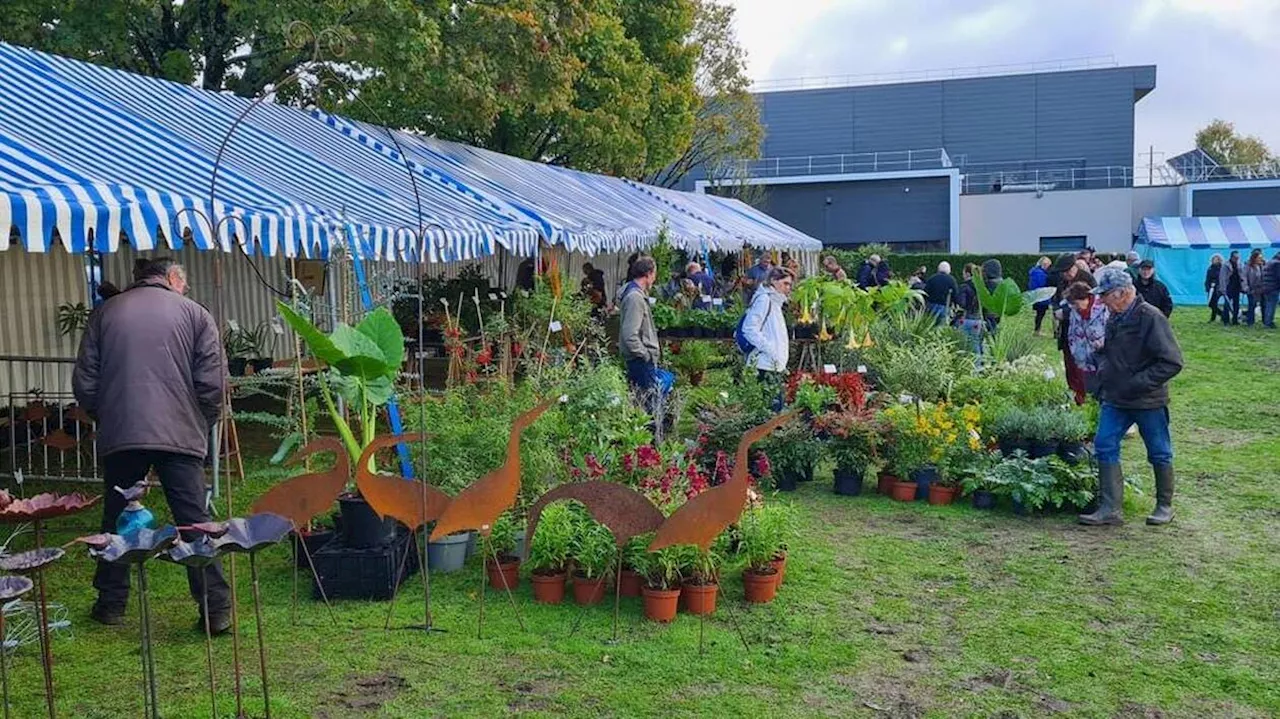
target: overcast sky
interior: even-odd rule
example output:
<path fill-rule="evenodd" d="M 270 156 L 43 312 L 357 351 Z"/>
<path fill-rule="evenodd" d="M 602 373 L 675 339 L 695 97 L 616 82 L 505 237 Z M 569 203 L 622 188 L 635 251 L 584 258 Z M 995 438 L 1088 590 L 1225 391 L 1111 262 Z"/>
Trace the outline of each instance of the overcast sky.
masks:
<path fill-rule="evenodd" d="M 727 0 L 737 8 L 738 37 L 749 54 L 750 75 L 756 81 L 837 75 L 883 73 L 1047 61 L 1112 55 L 1120 65 L 1156 64 L 1157 88 L 1136 105 L 1136 147 L 1145 152 L 1149 144 L 1169 156 L 1191 148 L 1195 131 L 1216 116 L 1234 122 L 1238 131 L 1262 137 L 1275 153 L 1280 153 L 1280 0 Z"/>

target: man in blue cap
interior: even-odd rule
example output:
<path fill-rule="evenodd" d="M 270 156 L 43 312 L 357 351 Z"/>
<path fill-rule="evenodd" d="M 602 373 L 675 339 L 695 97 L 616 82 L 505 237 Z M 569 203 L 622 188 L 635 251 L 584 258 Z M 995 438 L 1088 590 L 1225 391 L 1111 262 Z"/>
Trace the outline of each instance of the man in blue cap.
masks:
<path fill-rule="evenodd" d="M 1081 523 L 1090 525 L 1123 524 L 1123 473 L 1120 462 L 1121 440 L 1130 427 L 1136 424 L 1146 447 L 1149 462 L 1153 465 L 1156 483 L 1156 510 L 1145 520 L 1152 525 L 1163 525 L 1173 520 L 1172 499 L 1174 490 L 1173 449 L 1170 433 L 1168 383 L 1183 367 L 1182 355 L 1168 320 L 1160 310 L 1145 301 L 1137 294 L 1132 278 L 1125 269 L 1105 268 L 1098 273 L 1097 285 L 1092 291 L 1107 307 L 1111 315 L 1107 325 L 1096 380 L 1096 390 L 1101 406 L 1095 443 L 1095 452 L 1099 467 L 1099 504 L 1096 512 L 1078 517 Z"/>

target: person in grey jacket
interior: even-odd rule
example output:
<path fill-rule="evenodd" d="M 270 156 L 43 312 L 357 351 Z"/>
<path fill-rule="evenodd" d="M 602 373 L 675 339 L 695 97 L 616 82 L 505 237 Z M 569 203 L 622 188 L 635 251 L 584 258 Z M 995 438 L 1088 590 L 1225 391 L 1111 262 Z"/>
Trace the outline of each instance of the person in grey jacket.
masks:
<path fill-rule="evenodd" d="M 1280 302 L 1280 250 L 1263 266 L 1262 281 L 1262 294 L 1263 300 L 1262 321 L 1265 328 L 1276 330 L 1275 317 L 1277 306 Z"/>
<path fill-rule="evenodd" d="M 656 265 L 652 257 L 641 256 L 628 267 L 628 281 L 619 294 L 620 315 L 619 350 L 626 365 L 628 380 L 639 397 L 643 406 L 651 415 L 655 414 L 660 390 L 656 383 L 656 370 L 660 355 L 660 347 L 652 315 L 648 293 L 656 280 Z"/>
<path fill-rule="evenodd" d="M 188 286 L 184 269 L 170 258 L 158 258 L 137 269 L 137 282 L 92 313 L 83 337 L 73 374 L 73 391 L 80 406 L 97 421 L 97 451 L 102 458 L 105 487 L 101 531 L 112 532 L 126 503 L 118 488 L 127 488 L 146 478 L 149 470 L 155 468 L 176 525 L 185 526 L 210 521 L 205 492 L 204 465 L 212 425 L 218 420 L 222 408 L 226 367 L 220 335 L 212 316 L 202 306 L 183 296 Z M 93 581 L 99 595 L 90 616 L 103 624 L 121 624 L 129 595 L 129 573 L 126 566 L 99 562 Z M 210 629 L 221 634 L 230 628 L 230 592 L 218 563 L 202 569 L 187 568 L 189 589 L 199 608 L 207 586 Z M 196 627 L 204 631 L 203 615 Z"/>
<path fill-rule="evenodd" d="M 1168 524 L 1173 518 L 1172 499 L 1174 491 L 1173 448 L 1170 431 L 1168 382 L 1183 369 L 1183 357 L 1168 320 L 1157 308 L 1145 302 L 1137 293 L 1127 270 L 1106 268 L 1099 272 L 1097 286 L 1091 291 L 1100 297 L 1110 314 L 1099 356 L 1096 391 L 1101 404 L 1095 440 L 1095 452 L 1099 467 L 1099 504 L 1096 512 L 1078 517 L 1082 524 L 1097 525 L 1123 523 L 1123 473 L 1120 462 L 1121 441 L 1130 427 L 1136 424 L 1146 447 L 1148 460 L 1154 469 L 1156 488 L 1156 510 L 1145 520 L 1152 525 Z"/>
<path fill-rule="evenodd" d="M 1244 316 L 1246 326 L 1253 326 L 1257 315 L 1262 307 L 1263 283 L 1263 272 L 1265 264 L 1262 249 L 1254 249 L 1242 270 L 1242 293 L 1246 296 L 1247 306 Z"/>

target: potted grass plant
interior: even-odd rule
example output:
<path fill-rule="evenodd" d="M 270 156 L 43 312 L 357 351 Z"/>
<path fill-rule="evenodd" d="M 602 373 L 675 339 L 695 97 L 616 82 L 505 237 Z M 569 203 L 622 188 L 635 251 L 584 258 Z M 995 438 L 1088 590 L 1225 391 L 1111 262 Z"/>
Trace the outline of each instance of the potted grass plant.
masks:
<path fill-rule="evenodd" d="M 531 580 L 535 601 L 546 604 L 559 604 L 563 599 L 566 587 L 567 567 L 570 561 L 575 537 L 575 517 L 569 506 L 563 503 L 552 503 L 543 510 L 535 534 L 530 543 L 527 560 L 531 570 Z"/>
<path fill-rule="evenodd" d="M 623 565 L 618 576 L 619 585 L 618 590 L 622 597 L 641 597 L 644 583 L 644 574 L 647 558 L 647 547 L 652 538 L 651 534 L 634 537 L 623 547 Z"/>
<path fill-rule="evenodd" d="M 1030 450 L 1031 419 L 1027 411 L 1015 406 L 1004 406 L 996 412 L 991 422 L 990 431 L 997 441 L 999 449 L 1004 456 L 1011 457 L 1020 451 L 1028 454 Z"/>
<path fill-rule="evenodd" d="M 664 623 L 672 622 L 677 614 L 681 593 L 682 574 L 681 569 L 689 548 L 678 546 L 670 546 L 654 552 L 649 552 L 643 561 L 645 582 L 642 591 L 645 618 Z"/>
<path fill-rule="evenodd" d="M 609 529 L 589 517 L 584 512 L 576 518 L 571 554 L 575 569 L 573 577 L 573 592 L 575 603 L 585 606 L 597 604 L 606 596 L 607 582 L 614 569 L 617 551 L 613 536 Z"/>
<path fill-rule="evenodd" d="M 1086 444 L 1092 433 L 1088 420 L 1081 411 L 1071 410 L 1064 413 L 1059 419 L 1058 430 L 1059 442 L 1057 448 L 1057 454 L 1065 462 L 1070 465 L 1076 465 L 1084 462 L 1088 459 L 1089 453 Z"/>
<path fill-rule="evenodd" d="M 751 509 L 744 513 L 738 526 L 738 550 L 746 565 L 742 576 L 746 601 L 752 603 L 767 603 L 773 601 L 777 592 L 781 571 L 774 564 L 776 557 L 783 548 L 784 540 L 781 523 L 770 516 L 770 505 Z"/>
<path fill-rule="evenodd" d="M 1071 411 L 1049 407 L 1037 407 L 1027 412 L 1026 438 L 1029 445 L 1029 454 L 1032 459 L 1038 459 L 1054 455 L 1058 449 L 1060 429 L 1059 425 Z"/>

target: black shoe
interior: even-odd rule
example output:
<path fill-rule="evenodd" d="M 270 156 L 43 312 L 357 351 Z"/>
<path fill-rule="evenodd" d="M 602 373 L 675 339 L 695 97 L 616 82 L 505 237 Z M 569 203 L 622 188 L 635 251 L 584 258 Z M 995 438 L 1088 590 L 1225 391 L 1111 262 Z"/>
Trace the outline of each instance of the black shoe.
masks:
<path fill-rule="evenodd" d="M 116 626 L 123 625 L 125 621 L 125 611 L 123 607 L 116 607 L 95 603 L 90 612 L 90 618 L 101 624 L 109 626 Z"/>
<path fill-rule="evenodd" d="M 232 624 L 229 612 L 223 613 L 212 613 L 210 616 L 210 622 L 209 631 L 212 636 L 219 636 L 227 633 L 230 631 Z M 205 634 L 205 622 L 204 617 L 200 617 L 196 624 L 196 631 L 201 634 Z"/>

